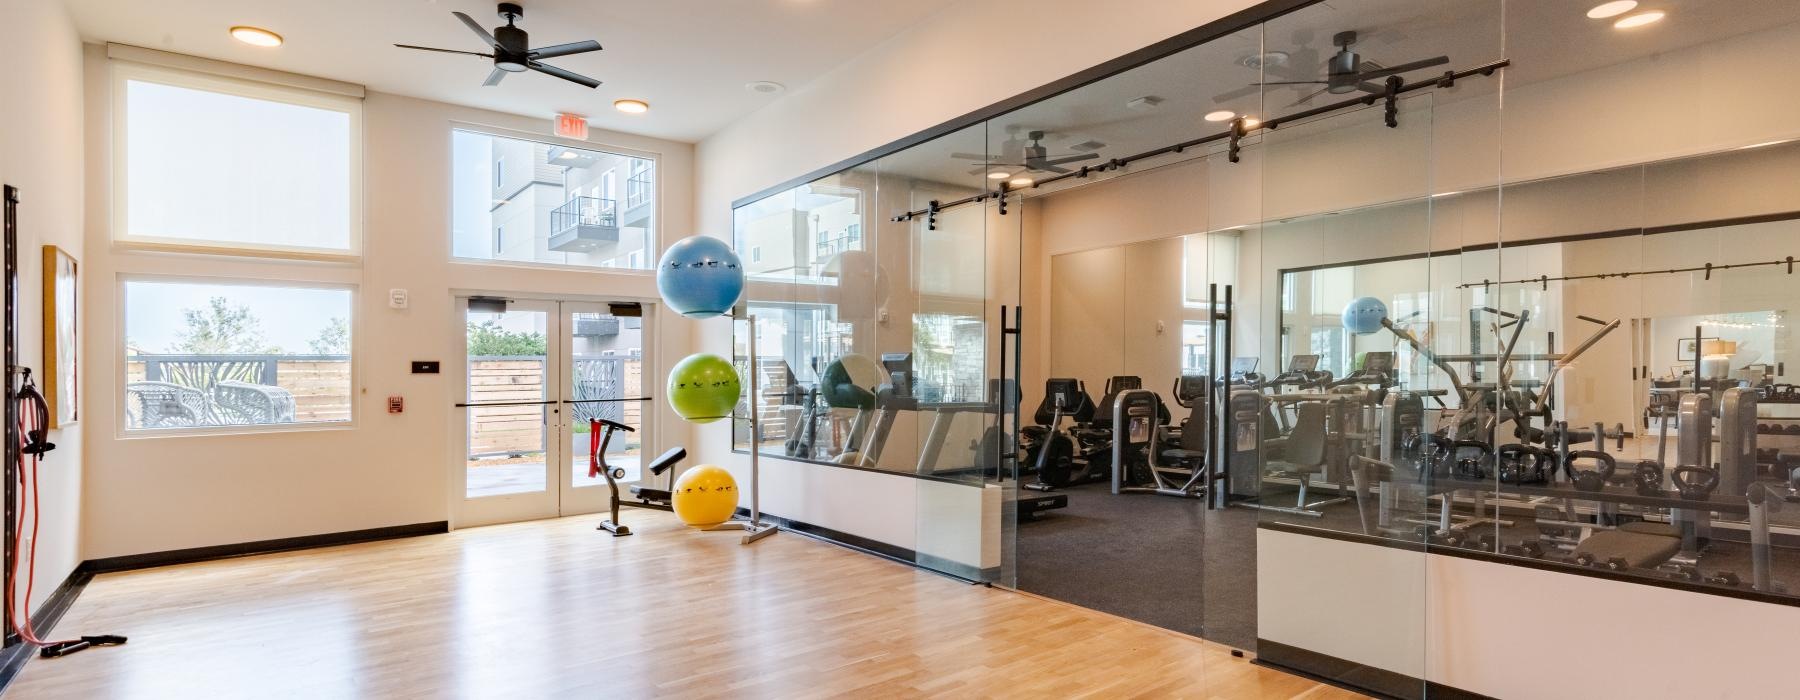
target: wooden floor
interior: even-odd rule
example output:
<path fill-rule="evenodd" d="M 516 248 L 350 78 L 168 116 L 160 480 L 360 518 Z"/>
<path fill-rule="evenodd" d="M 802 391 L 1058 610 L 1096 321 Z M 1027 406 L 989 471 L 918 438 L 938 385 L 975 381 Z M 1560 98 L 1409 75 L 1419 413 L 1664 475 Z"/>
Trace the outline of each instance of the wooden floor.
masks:
<path fill-rule="evenodd" d="M 616 539 L 593 531 L 594 516 L 479 528 L 442 535 L 195 564 L 96 577 L 55 631 L 60 634 L 124 633 L 131 643 L 51 660 L 33 659 L 8 693 L 19 698 L 468 697 L 472 698 L 591 697 L 809 698 L 816 697 L 1032 697 L 1340 698 L 1361 696 L 1233 659 L 1223 647 L 1107 615 L 997 589 L 974 586 L 787 532 L 744 547 L 735 534 L 685 531 L 666 513 L 630 509 L 626 518 L 638 534 Z"/>

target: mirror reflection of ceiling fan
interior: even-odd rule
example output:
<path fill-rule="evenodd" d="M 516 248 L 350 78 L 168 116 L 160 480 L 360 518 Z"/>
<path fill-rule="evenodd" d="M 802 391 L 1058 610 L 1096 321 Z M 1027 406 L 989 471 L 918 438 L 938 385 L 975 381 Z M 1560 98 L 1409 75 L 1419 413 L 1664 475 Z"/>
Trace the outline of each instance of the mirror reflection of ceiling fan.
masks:
<path fill-rule="evenodd" d="M 1340 50 L 1326 61 L 1326 75 L 1324 79 L 1316 79 L 1312 75 L 1280 70 L 1277 66 L 1265 65 L 1261 68 L 1266 76 L 1292 78 L 1252 83 L 1246 87 L 1213 96 L 1214 102 L 1224 102 L 1253 94 L 1267 86 L 1291 86 L 1322 85 L 1318 90 L 1308 93 L 1287 106 L 1297 106 L 1325 93 L 1339 95 L 1360 91 L 1379 95 L 1386 90 L 1378 81 L 1391 76 L 1449 63 L 1448 56 L 1438 56 L 1390 66 L 1366 59 L 1352 49 L 1358 38 L 1356 31 L 1343 31 L 1333 36 L 1333 43 Z"/>
<path fill-rule="evenodd" d="M 1026 171 L 1065 174 L 1073 171 L 1061 165 L 1100 158 L 1098 153 L 1080 153 L 1051 156 L 1048 149 L 1040 143 L 1046 136 L 1046 131 L 1034 130 L 1026 133 L 1029 143 L 1015 137 L 1002 143 L 998 155 L 991 157 L 982 154 L 958 153 L 950 154 L 952 158 L 977 162 L 980 166 L 970 170 L 971 174 L 994 173 L 1021 168 Z"/>

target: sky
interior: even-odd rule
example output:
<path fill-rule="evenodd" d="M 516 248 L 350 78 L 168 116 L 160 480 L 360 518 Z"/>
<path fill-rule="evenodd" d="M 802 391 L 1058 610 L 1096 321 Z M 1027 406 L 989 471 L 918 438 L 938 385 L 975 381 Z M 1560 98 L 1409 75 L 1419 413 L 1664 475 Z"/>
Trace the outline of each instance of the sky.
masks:
<path fill-rule="evenodd" d="M 176 343 L 180 332 L 185 328 L 183 309 L 205 309 L 211 297 L 224 296 L 233 304 L 247 307 L 259 321 L 265 342 L 276 346 L 286 353 L 311 354 L 310 342 L 336 317 L 351 321 L 351 291 L 347 289 L 315 289 L 244 285 L 200 284 L 181 282 L 127 281 L 126 286 L 126 336 L 137 348 L 151 352 L 166 352 Z"/>

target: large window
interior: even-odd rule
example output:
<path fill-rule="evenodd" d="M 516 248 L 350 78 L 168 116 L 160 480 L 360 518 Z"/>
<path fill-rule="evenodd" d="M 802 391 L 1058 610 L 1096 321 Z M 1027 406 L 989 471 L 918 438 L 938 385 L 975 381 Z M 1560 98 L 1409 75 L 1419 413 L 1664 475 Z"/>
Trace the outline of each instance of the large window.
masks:
<path fill-rule="evenodd" d="M 114 236 L 117 240 L 146 244 L 336 255 L 356 254 L 359 250 L 361 225 L 360 101 L 352 98 L 129 64 L 115 64 L 115 127 Z"/>
<path fill-rule="evenodd" d="M 351 349 L 352 291 L 346 288 L 136 279 L 125 281 L 125 429 L 143 431 L 291 424 L 347 422 L 351 419 L 352 375 Z"/>
<path fill-rule="evenodd" d="M 456 258 L 607 268 L 645 269 L 654 258 L 656 213 L 654 163 L 651 159 L 461 130 L 453 130 L 452 227 L 453 253 Z M 631 173 L 622 194 L 616 181 L 620 172 Z"/>

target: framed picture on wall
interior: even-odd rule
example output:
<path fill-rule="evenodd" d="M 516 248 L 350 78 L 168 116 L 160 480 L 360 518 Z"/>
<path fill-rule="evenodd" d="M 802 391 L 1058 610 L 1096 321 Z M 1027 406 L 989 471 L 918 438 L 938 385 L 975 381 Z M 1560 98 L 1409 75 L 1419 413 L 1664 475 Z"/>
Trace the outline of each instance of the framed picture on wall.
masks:
<path fill-rule="evenodd" d="M 1677 361 L 1691 363 L 1698 357 L 1700 345 L 1707 341 L 1717 341 L 1718 337 L 1707 337 L 1695 338 L 1690 337 L 1678 339 Z"/>
<path fill-rule="evenodd" d="M 78 392 L 78 320 L 77 293 L 79 285 L 77 260 L 55 245 L 46 245 L 43 250 L 44 268 L 43 292 L 44 348 L 43 391 L 49 410 L 49 428 L 57 428 L 75 423 L 79 419 Z"/>

